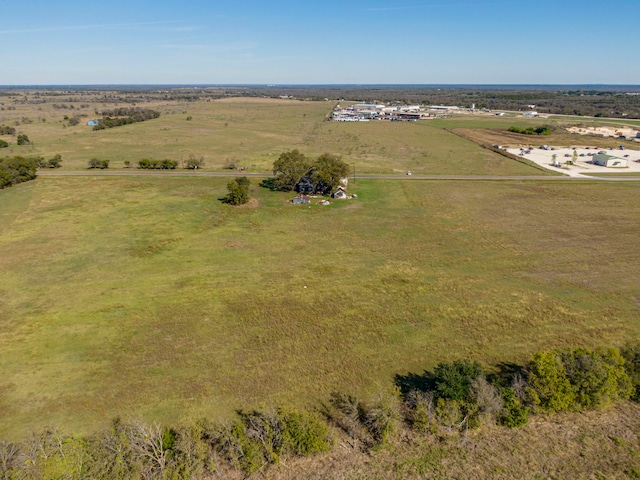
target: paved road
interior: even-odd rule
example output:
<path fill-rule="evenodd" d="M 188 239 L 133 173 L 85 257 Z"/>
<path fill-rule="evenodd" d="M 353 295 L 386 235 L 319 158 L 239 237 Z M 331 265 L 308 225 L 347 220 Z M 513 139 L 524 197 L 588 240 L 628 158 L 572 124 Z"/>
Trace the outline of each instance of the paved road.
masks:
<path fill-rule="evenodd" d="M 409 176 L 398 174 L 358 174 L 356 178 L 356 184 L 358 179 L 433 180 L 511 181 L 634 181 L 640 181 L 640 176 L 634 177 L 599 177 L 541 176 L 492 176 L 470 175 L 415 175 Z M 38 176 L 151 176 L 188 177 L 233 177 L 242 176 L 262 178 L 272 176 L 268 173 L 224 172 L 188 171 L 164 171 L 142 170 L 115 171 L 101 170 L 66 171 L 53 170 L 38 170 Z M 354 178 L 350 177 L 351 182 Z"/>

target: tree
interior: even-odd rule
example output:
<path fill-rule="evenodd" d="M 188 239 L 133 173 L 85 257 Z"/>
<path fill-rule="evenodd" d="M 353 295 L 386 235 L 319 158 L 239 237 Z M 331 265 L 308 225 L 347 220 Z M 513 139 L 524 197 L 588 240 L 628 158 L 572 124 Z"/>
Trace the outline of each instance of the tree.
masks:
<path fill-rule="evenodd" d="M 632 382 L 624 367 L 625 360 L 616 349 L 597 349 L 593 351 L 582 348 L 577 348 L 560 353 L 567 377 L 576 392 L 576 401 L 581 407 L 592 408 L 598 408 L 622 399 L 628 399 L 633 392 Z"/>
<path fill-rule="evenodd" d="M 324 153 L 314 161 L 311 167 L 311 172 L 310 176 L 314 186 L 314 193 L 331 194 L 339 185 L 341 180 L 349 175 L 349 165 L 341 160 L 339 156 L 327 153 Z"/>
<path fill-rule="evenodd" d="M 250 182 L 247 177 L 237 177 L 232 181 L 227 184 L 228 194 L 223 200 L 226 203 L 233 205 L 239 205 L 246 204 L 249 199 L 249 190 Z"/>
<path fill-rule="evenodd" d="M 471 392 L 470 388 L 472 381 L 483 375 L 482 367 L 478 362 L 466 360 L 458 360 L 451 363 L 443 362 L 437 365 L 434 371 L 435 388 L 437 396 L 441 398 L 447 398 L 460 401 L 467 401 L 471 399 Z"/>
<path fill-rule="evenodd" d="M 62 158 L 60 154 L 56 154 L 55 156 L 50 159 L 46 162 L 46 166 L 49 168 L 60 168 L 61 164 Z"/>
<path fill-rule="evenodd" d="M 296 149 L 291 151 L 283 152 L 274 163 L 273 168 L 273 173 L 276 177 L 273 183 L 275 190 L 286 191 L 292 191 L 298 183 L 309 171 L 311 164 L 307 157 Z"/>
<path fill-rule="evenodd" d="M 188 169 L 195 169 L 202 168 L 204 165 L 204 159 L 202 156 L 198 158 L 193 155 L 190 155 L 189 158 L 186 163 L 185 168 Z"/>
<path fill-rule="evenodd" d="M 17 137 L 17 145 L 30 145 L 30 141 L 27 135 L 25 134 L 19 134 Z"/>

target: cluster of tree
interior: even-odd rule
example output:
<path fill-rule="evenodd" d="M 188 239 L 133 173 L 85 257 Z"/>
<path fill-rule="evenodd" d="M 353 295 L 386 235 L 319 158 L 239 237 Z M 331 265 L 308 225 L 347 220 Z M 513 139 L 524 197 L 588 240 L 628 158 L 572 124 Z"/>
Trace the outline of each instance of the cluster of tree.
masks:
<path fill-rule="evenodd" d="M 13 127 L 4 125 L 0 125 L 0 135 L 15 135 L 16 133 L 16 129 Z"/>
<path fill-rule="evenodd" d="M 509 127 L 508 131 L 521 134 L 530 135 L 548 135 L 552 134 L 555 129 L 555 127 L 548 125 L 543 125 L 538 127 L 531 127 L 521 128 L 514 126 Z"/>
<path fill-rule="evenodd" d="M 36 173 L 38 166 L 38 159 L 34 158 L 28 158 L 17 156 L 0 158 L 0 189 L 37 178 L 36 177 Z"/>
<path fill-rule="evenodd" d="M 296 149 L 282 153 L 274 163 L 273 168 L 274 177 L 266 179 L 259 185 L 277 191 L 295 191 L 301 193 L 306 193 L 327 195 L 332 193 L 340 184 L 341 180 L 349 176 L 349 165 L 341 160 L 339 156 L 327 153 L 321 155 L 314 160 L 310 159 Z"/>
<path fill-rule="evenodd" d="M 232 205 L 241 205 L 246 204 L 249 200 L 249 192 L 250 182 L 247 177 L 243 176 L 244 177 L 237 177 L 232 181 L 227 184 L 228 194 L 221 200 L 225 203 Z"/>
<path fill-rule="evenodd" d="M 620 352 L 615 349 L 602 349 L 590 350 L 582 348 L 569 349 L 557 352 L 540 352 L 533 356 L 524 367 L 512 366 L 489 376 L 479 363 L 465 360 L 439 364 L 432 372 L 426 372 L 422 375 L 397 376 L 397 382 L 405 394 L 406 417 L 414 428 L 420 431 L 436 432 L 442 429 L 450 431 L 476 427 L 483 424 L 496 424 L 512 427 L 526 425 L 530 413 L 542 412 L 549 413 L 602 408 L 620 400 L 640 399 L 640 344 L 627 347 Z"/>
<path fill-rule="evenodd" d="M 144 158 L 146 159 L 141 159 L 138 163 L 138 169 L 175 169 L 179 162 L 172 160 L 168 159 L 160 160 L 153 160 Z"/>
<path fill-rule="evenodd" d="M 75 126 L 79 124 L 81 119 L 80 118 L 79 116 L 74 116 L 70 117 L 65 115 L 64 118 L 64 120 L 66 120 L 70 126 Z"/>
<path fill-rule="evenodd" d="M 119 108 L 117 109 L 104 111 L 102 112 L 103 118 L 93 128 L 93 130 L 100 130 L 144 121 L 157 118 L 160 116 L 160 112 L 151 109 L 129 108 Z"/>
<path fill-rule="evenodd" d="M 140 421 L 125 422 L 115 419 L 110 428 L 90 437 L 67 436 L 54 429 L 47 429 L 20 443 L 0 442 L 0 478 L 80 478 L 103 479 L 177 479 L 200 478 L 213 474 L 224 475 L 225 470 L 236 467 L 250 474 L 269 464 L 276 464 L 289 457 L 306 456 L 330 450 L 333 442 L 326 424 L 318 415 L 281 408 L 269 410 L 265 409 L 238 413 L 230 424 L 220 425 L 203 420 L 189 427 L 166 428 L 156 424 L 150 425 Z"/>
<path fill-rule="evenodd" d="M 115 420 L 109 429 L 88 437 L 65 435 L 50 428 L 20 443 L 0 442 L 0 478 L 201 478 L 207 475 L 223 476 L 232 467 L 250 474 L 270 464 L 278 464 L 287 458 L 329 451 L 335 443 L 335 434 L 339 431 L 351 438 L 354 444 L 367 450 L 385 444 L 405 427 L 426 434 L 454 433 L 491 424 L 514 428 L 526 424 L 531 414 L 598 409 L 618 401 L 630 399 L 640 402 L 640 342 L 618 350 L 576 348 L 535 354 L 524 366 L 500 364 L 490 372 L 477 362 L 466 360 L 439 363 L 432 371 L 396 377 L 397 393 L 363 400 L 352 394 L 334 392 L 316 412 L 294 410 L 281 407 L 238 412 L 228 424 L 217 424 L 204 420 L 183 427 L 167 427 Z"/>
<path fill-rule="evenodd" d="M 55 154 L 51 159 L 46 160 L 42 157 L 37 157 L 38 167 L 41 168 L 60 168 L 61 166 L 62 158 L 60 154 Z"/>
<path fill-rule="evenodd" d="M 93 158 L 88 161 L 88 168 L 91 169 L 108 169 L 109 167 L 110 160 L 103 160 L 95 158 Z"/>

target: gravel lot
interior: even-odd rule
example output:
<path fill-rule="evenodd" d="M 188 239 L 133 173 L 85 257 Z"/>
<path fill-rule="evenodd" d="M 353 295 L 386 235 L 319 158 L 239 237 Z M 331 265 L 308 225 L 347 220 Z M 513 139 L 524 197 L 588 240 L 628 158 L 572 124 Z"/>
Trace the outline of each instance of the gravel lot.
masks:
<path fill-rule="evenodd" d="M 508 152 L 525 158 L 553 171 L 561 172 L 570 176 L 582 176 L 583 174 L 598 173 L 638 173 L 640 176 L 640 150 L 635 150 L 627 149 L 623 150 L 615 149 L 612 150 L 593 147 L 574 147 L 579 156 L 576 165 L 566 165 L 567 160 L 572 160 L 574 148 L 560 148 L 550 147 L 554 150 L 545 150 L 537 146 L 535 147 L 530 147 L 530 152 L 525 154 L 521 148 L 507 148 Z M 622 159 L 627 160 L 627 167 L 617 168 L 599 166 L 589 163 L 592 155 L 604 150 L 608 155 Z M 553 154 L 557 155 L 557 161 L 562 165 L 559 167 L 554 167 L 552 158 Z"/>

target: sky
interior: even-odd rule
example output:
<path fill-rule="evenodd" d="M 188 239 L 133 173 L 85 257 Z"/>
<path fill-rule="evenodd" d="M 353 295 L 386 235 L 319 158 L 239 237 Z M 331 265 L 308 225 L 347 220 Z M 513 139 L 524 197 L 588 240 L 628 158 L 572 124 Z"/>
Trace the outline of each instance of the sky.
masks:
<path fill-rule="evenodd" d="M 638 0 L 607 2 L 600 0 L 302 0 L 296 1 L 218 0 L 112 0 L 16 1 L 0 0 L 0 85 L 171 84 L 640 84 L 640 17 Z"/>

